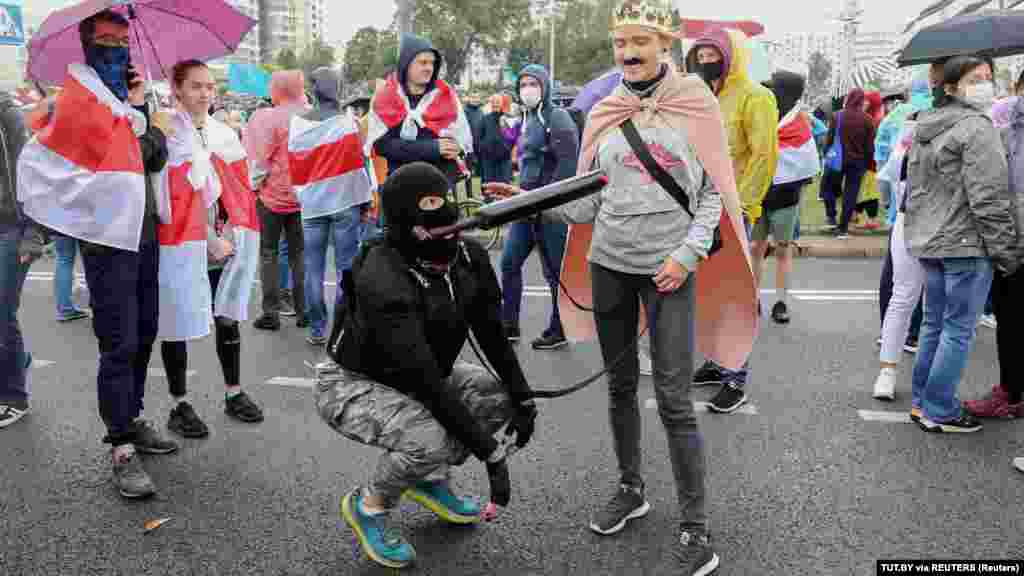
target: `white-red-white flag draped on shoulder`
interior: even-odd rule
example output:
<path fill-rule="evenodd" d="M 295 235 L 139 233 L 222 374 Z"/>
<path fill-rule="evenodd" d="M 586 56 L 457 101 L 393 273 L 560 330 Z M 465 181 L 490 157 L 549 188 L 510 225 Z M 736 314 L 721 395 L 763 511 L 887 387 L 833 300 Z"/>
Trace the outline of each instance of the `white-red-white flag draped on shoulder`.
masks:
<path fill-rule="evenodd" d="M 776 172 L 773 179 L 773 184 L 779 185 L 802 181 L 813 178 L 821 172 L 821 163 L 808 118 L 798 104 L 780 120 L 778 129 L 779 143 L 779 157 L 777 163 Z"/>
<path fill-rule="evenodd" d="M 322 122 L 313 122 L 297 116 L 292 118 L 289 131 L 288 152 L 290 177 L 300 204 L 303 220 L 333 214 L 371 201 L 373 184 L 367 169 L 359 128 L 351 115 L 339 115 Z"/>
<path fill-rule="evenodd" d="M 205 143 L 187 114 L 179 112 L 172 117 L 174 135 L 168 138 L 168 163 L 159 177 L 158 208 L 160 215 L 160 339 L 176 341 L 200 338 L 209 334 L 212 314 L 242 321 L 247 319 L 248 303 L 258 264 L 259 229 L 254 196 L 250 189 L 245 152 L 232 129 L 212 118 L 206 118 Z M 221 233 L 235 245 L 235 255 L 224 267 L 216 295 L 211 293 L 207 277 L 208 263 L 208 244 L 215 207 L 217 203 L 228 214 L 227 225 Z"/>
<path fill-rule="evenodd" d="M 118 99 L 102 82 L 94 70 L 84 65 L 72 64 L 50 121 L 24 148 L 18 160 L 18 198 L 30 218 L 62 234 L 89 242 L 131 251 L 138 251 L 145 208 L 145 173 L 141 149 L 137 136 L 145 133 L 146 121 L 143 115 Z"/>

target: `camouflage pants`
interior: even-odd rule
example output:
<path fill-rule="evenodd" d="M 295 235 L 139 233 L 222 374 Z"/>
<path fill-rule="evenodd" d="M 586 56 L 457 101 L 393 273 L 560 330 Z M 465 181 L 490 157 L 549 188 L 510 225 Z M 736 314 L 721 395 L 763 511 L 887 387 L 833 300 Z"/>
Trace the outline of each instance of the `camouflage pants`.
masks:
<path fill-rule="evenodd" d="M 471 452 L 448 433 L 425 406 L 410 396 L 374 381 L 363 375 L 342 368 L 318 373 L 316 402 L 320 416 L 335 430 L 344 436 L 359 443 L 385 449 L 373 473 L 370 488 L 372 493 L 383 498 L 389 507 L 395 506 L 405 490 L 421 480 L 448 477 L 450 466 L 460 465 L 466 461 Z M 469 410 L 489 434 L 495 434 L 511 416 L 511 403 L 505 387 L 480 366 L 457 361 L 446 384 L 455 387 Z"/>

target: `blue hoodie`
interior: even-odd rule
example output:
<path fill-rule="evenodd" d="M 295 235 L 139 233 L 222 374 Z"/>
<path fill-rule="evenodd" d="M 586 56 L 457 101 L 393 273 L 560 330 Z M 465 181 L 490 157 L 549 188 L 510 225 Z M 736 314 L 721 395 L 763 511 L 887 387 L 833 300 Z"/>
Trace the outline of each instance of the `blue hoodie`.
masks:
<path fill-rule="evenodd" d="M 546 69 L 541 65 L 532 64 L 522 68 L 515 89 L 518 96 L 522 76 L 529 76 L 541 82 L 543 92 L 541 102 L 535 110 L 525 110 L 521 132 L 517 147 L 520 171 L 520 187 L 524 190 L 531 190 L 575 175 L 579 151 L 579 138 L 576 125 L 569 113 L 564 109 L 555 107 L 553 101 L 553 87 Z"/>

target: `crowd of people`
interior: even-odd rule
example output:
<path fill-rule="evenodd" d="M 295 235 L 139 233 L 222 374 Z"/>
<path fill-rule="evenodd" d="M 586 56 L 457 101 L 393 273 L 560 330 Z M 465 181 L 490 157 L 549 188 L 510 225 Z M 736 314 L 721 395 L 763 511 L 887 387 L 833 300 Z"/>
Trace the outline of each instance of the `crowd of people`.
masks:
<path fill-rule="evenodd" d="M 880 281 L 882 329 L 875 399 L 894 400 L 903 352 L 914 352 L 911 418 L 926 432 L 979 431 L 978 417 L 1024 417 L 1024 389 L 1013 375 L 1011 331 L 1024 244 L 1023 99 L 995 100 L 992 61 L 967 55 L 937 62 L 902 95 L 888 97 L 853 89 L 835 114 L 811 114 L 802 106 L 806 78 L 780 70 L 764 86 L 749 79 L 747 37 L 739 30 L 715 26 L 696 40 L 681 63 L 669 56 L 677 34 L 670 9 L 658 0 L 624 0 L 614 11 L 611 43 L 622 80 L 584 115 L 582 130 L 573 114 L 553 103 L 553 83 L 544 67 L 533 63 L 519 72 L 514 95 L 465 98 L 440 78 L 442 55 L 424 37 L 402 36 L 397 69 L 378 85 L 368 110 L 344 110 L 337 73 L 321 68 L 309 78 L 316 106 L 307 101 L 302 71 L 276 71 L 271 82 L 272 105 L 247 116 L 216 107 L 217 84 L 203 61 L 179 61 L 170 74 L 174 110 L 156 108 L 129 57 L 130 23 L 116 12 L 102 11 L 79 26 L 86 63 L 71 66 L 61 93 L 24 114 L 8 102 L 0 109 L 0 254 L 1 364 L 0 429 L 29 412 L 27 374 L 32 361 L 16 318 L 25 274 L 52 240 L 58 255 L 53 290 L 58 322 L 91 318 L 100 353 L 97 386 L 115 486 L 123 498 L 146 498 L 157 491 L 137 454 L 169 454 L 180 447 L 141 417 L 150 357 L 157 339 L 174 403 L 166 427 L 184 438 L 205 438 L 209 429 L 187 398 L 188 343 L 213 335 L 225 382 L 224 412 L 243 423 L 261 423 L 264 411 L 242 387 L 241 334 L 257 276 L 263 290 L 256 329 L 278 332 L 288 315 L 326 355 L 316 366 L 316 411 L 340 436 L 383 450 L 370 481 L 342 497 L 342 514 L 371 560 L 397 569 L 413 562 L 416 551 L 391 525 L 399 499 L 412 499 L 453 524 L 477 523 L 511 502 L 508 456 L 531 441 L 538 409 L 517 355 L 525 262 L 536 247 L 550 293 L 550 320 L 531 346 L 544 351 L 596 337 L 608 375 L 609 417 L 620 476 L 608 501 L 588 523 L 595 534 L 612 535 L 651 510 L 643 478 L 637 389 L 640 375 L 651 375 L 675 481 L 681 528 L 672 553 L 686 575 L 708 575 L 720 565 L 708 528 L 704 443 L 690 394 L 691 386 L 717 385 L 710 410 L 731 414 L 744 404 L 761 305 L 758 291 L 770 243 L 776 256 L 776 299 L 768 315 L 779 325 L 790 322 L 789 289 L 802 192 L 820 174 L 828 218 L 844 238 L 859 209 L 871 223 L 886 207 L 892 230 Z M 598 168 L 609 178 L 603 191 L 509 225 L 497 272 L 484 248 L 466 238 L 431 231 L 457 222 L 452 190 L 478 174 L 489 199 L 515 195 Z M 957 391 L 979 320 L 996 325 L 1001 381 L 986 398 L 960 403 Z M 485 464 L 492 492 L 489 506 L 452 493 L 451 471 L 472 456 Z M 89 310 L 73 302 L 77 252 L 85 270 Z M 334 253 L 337 287 L 330 314 L 324 291 L 328 246 Z M 106 139 L 79 142 L 84 105 Z M 484 352 L 479 366 L 458 359 L 467 341 Z"/>

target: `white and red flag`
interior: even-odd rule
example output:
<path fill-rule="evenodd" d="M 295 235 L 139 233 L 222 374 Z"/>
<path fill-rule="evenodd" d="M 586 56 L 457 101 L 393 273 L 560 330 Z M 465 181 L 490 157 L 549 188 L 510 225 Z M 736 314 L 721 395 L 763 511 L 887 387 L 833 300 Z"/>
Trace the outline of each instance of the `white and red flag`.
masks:
<path fill-rule="evenodd" d="M 773 184 L 780 185 L 812 179 L 821 171 L 821 163 L 816 144 L 814 140 L 810 122 L 800 107 L 796 106 L 780 120 L 778 129 L 779 145 L 779 154 Z"/>
<path fill-rule="evenodd" d="M 364 153 L 369 156 L 374 144 L 392 128 L 401 125 L 401 137 L 406 140 L 416 140 L 420 127 L 429 129 L 436 137 L 449 137 L 454 139 L 467 155 L 473 153 L 473 143 L 472 132 L 467 118 L 454 90 L 443 80 L 438 79 L 432 89 L 420 99 L 415 109 L 411 108 L 409 100 L 399 83 L 397 73 L 392 73 L 381 88 L 374 95 L 368 117 L 368 132 Z"/>
<path fill-rule="evenodd" d="M 146 121 L 144 115 L 118 99 L 102 82 L 94 70 L 84 65 L 71 64 L 51 118 L 23 149 L 18 161 L 18 199 L 22 202 L 26 215 L 43 225 L 67 236 L 94 243 L 131 251 L 138 251 L 145 208 L 145 173 L 141 149 L 137 136 L 145 133 Z"/>
<path fill-rule="evenodd" d="M 188 114 L 179 111 L 172 118 L 174 133 L 168 140 L 168 162 L 158 178 L 157 203 L 161 221 L 159 228 L 160 252 L 160 323 L 159 338 L 170 341 L 192 340 L 208 335 L 213 314 L 244 322 L 247 317 L 248 304 L 258 265 L 259 228 L 254 195 L 250 189 L 246 156 L 234 130 L 209 116 L 201 134 Z M 216 294 L 211 294 L 208 278 L 208 240 L 216 235 L 223 236 L 233 244 L 235 254 L 224 267 Z M 227 215 L 227 224 L 218 231 L 218 214 Z"/>
<path fill-rule="evenodd" d="M 303 220 L 333 214 L 371 201 L 373 184 L 366 166 L 361 137 L 357 123 L 351 115 L 338 115 L 321 122 L 310 121 L 297 116 L 292 118 L 289 130 L 288 153 L 290 175 L 301 209 Z"/>

